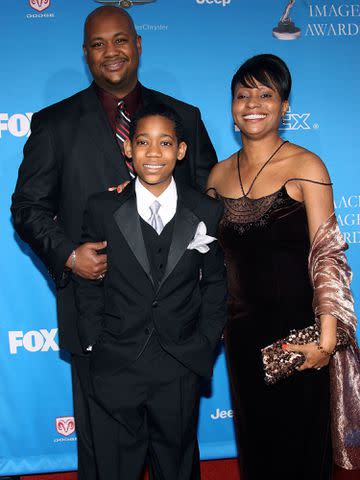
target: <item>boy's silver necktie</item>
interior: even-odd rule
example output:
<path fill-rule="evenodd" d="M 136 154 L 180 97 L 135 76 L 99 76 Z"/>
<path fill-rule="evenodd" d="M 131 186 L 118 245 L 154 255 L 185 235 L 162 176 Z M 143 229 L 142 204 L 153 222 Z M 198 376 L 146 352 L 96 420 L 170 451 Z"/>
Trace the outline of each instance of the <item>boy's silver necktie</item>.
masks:
<path fill-rule="evenodd" d="M 160 235 L 164 227 L 162 220 L 159 214 L 158 213 L 160 207 L 160 203 L 156 200 L 150 206 L 151 215 L 149 220 L 149 224 L 154 228 L 158 235 Z"/>

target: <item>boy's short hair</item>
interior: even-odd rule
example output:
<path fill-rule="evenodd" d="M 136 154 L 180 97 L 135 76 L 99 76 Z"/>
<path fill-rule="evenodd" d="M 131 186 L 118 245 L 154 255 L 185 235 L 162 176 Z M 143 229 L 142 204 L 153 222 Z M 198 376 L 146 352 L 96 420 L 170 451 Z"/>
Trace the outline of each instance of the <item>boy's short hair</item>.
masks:
<path fill-rule="evenodd" d="M 160 116 L 169 119 L 174 125 L 175 134 L 178 142 L 184 141 L 184 130 L 183 123 L 181 118 L 175 110 L 164 104 L 161 103 L 157 104 L 150 104 L 145 107 L 141 109 L 135 114 L 131 120 L 129 136 L 130 140 L 132 141 L 134 137 L 137 127 L 138 122 L 142 119 L 147 117 L 154 116 Z"/>

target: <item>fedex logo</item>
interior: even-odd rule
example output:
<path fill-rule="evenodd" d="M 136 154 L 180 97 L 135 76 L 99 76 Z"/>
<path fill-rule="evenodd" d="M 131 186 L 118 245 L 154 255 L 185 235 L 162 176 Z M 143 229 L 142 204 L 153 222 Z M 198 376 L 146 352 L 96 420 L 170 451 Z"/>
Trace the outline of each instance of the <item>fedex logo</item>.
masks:
<path fill-rule="evenodd" d="M 54 351 L 59 351 L 59 347 L 55 339 L 58 330 L 59 329 L 55 328 L 50 330 L 44 329 L 28 331 L 24 335 L 23 331 L 8 331 L 9 341 L 9 349 L 11 354 L 18 354 L 18 348 L 23 348 L 30 352 L 36 352 L 40 351 L 45 352 L 49 351 L 51 349 Z"/>
<path fill-rule="evenodd" d="M 22 137 L 30 135 L 30 123 L 33 113 L 29 112 L 24 114 L 20 113 L 16 113 L 10 116 L 8 113 L 0 113 L 0 138 L 4 137 L 2 133 L 7 131 L 12 135 L 16 137 Z"/>
<path fill-rule="evenodd" d="M 308 122 L 311 113 L 293 113 L 289 107 L 286 113 L 283 118 L 283 122 L 278 129 L 283 130 L 310 130 L 312 127 Z M 313 124 L 313 128 L 317 128 L 319 127 Z"/>

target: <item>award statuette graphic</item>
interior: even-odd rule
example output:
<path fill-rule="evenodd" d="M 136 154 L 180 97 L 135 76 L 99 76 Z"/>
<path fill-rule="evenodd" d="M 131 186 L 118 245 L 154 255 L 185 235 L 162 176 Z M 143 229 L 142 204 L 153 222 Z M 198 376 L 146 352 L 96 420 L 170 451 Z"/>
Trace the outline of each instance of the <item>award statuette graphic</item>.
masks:
<path fill-rule="evenodd" d="M 273 28 L 272 35 L 276 38 L 280 40 L 294 40 L 299 38 L 301 34 L 300 28 L 296 27 L 294 22 L 291 21 L 290 15 L 290 11 L 293 7 L 295 3 L 295 0 L 290 0 L 287 5 L 278 23 L 278 26 Z"/>
<path fill-rule="evenodd" d="M 116 6 L 120 8 L 129 8 L 136 5 L 142 5 L 152 3 L 153 3 L 157 0 L 104 0 L 95 0 L 96 3 L 99 3 L 103 5 L 107 5 Z"/>

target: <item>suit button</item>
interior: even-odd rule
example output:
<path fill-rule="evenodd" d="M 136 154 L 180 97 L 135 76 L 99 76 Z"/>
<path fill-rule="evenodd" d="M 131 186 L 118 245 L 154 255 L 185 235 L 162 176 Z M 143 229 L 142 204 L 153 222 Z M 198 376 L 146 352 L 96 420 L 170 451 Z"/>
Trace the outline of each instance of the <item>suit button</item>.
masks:
<path fill-rule="evenodd" d="M 155 300 L 152 304 L 152 308 L 156 308 L 158 306 L 158 302 L 156 301 Z"/>
<path fill-rule="evenodd" d="M 146 335 L 149 335 L 150 333 L 150 329 L 149 328 L 145 328 L 144 331 Z"/>

